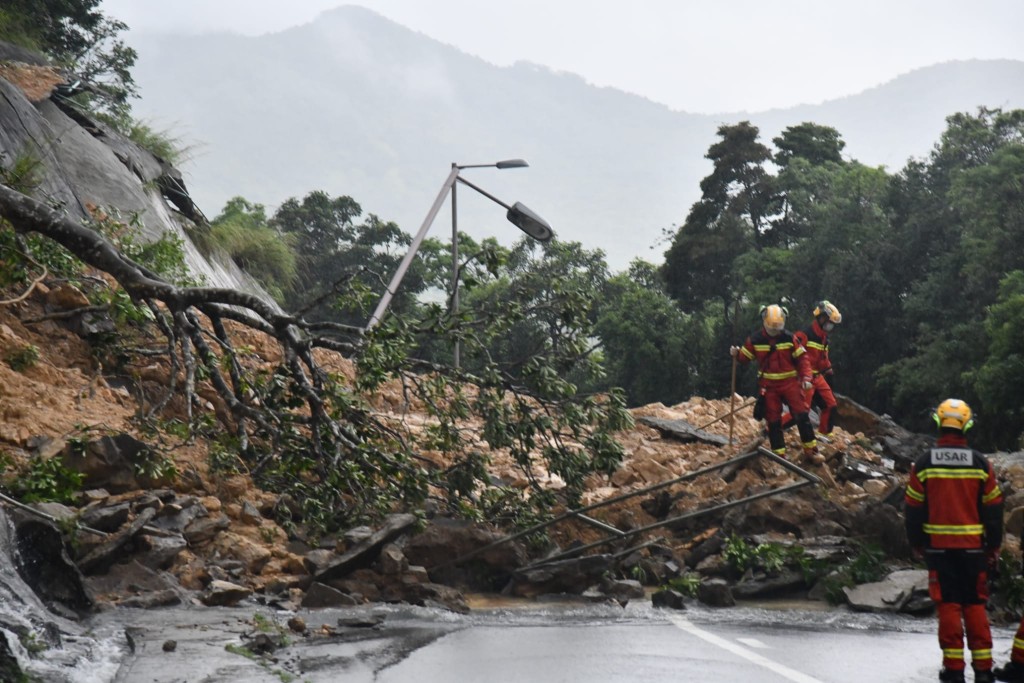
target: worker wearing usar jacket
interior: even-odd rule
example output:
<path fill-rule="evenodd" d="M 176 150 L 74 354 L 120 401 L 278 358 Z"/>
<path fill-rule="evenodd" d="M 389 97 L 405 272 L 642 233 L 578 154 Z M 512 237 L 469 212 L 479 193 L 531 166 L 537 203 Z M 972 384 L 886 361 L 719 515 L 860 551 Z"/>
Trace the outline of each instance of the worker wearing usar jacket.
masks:
<path fill-rule="evenodd" d="M 794 333 L 794 341 L 806 349 L 808 359 L 812 372 L 812 386 L 804 392 L 808 409 L 817 405 L 820 410 L 817 432 L 822 436 L 829 437 L 832 432 L 832 418 L 835 413 L 837 402 L 830 384 L 833 369 L 829 353 L 829 335 L 837 324 L 841 323 L 842 316 L 837 307 L 828 300 L 818 302 L 812 312 L 813 320 L 809 326 Z M 788 413 L 783 419 L 784 430 L 794 420 Z"/>
<path fill-rule="evenodd" d="M 817 445 L 804 396 L 804 391 L 812 387 L 812 373 L 806 354 L 805 348 L 795 341 L 792 333 L 785 329 L 787 310 L 778 304 L 761 307 L 762 327 L 747 338 L 742 347 L 732 346 L 729 353 L 741 363 L 748 363 L 756 359 L 759 369 L 759 386 L 763 403 L 763 417 L 767 423 L 770 446 L 773 452 L 784 457 L 786 450 L 782 425 L 782 413 L 783 403 L 787 404 L 797 424 L 805 457 L 813 462 L 820 462 L 824 459 L 817 453 Z"/>
<path fill-rule="evenodd" d="M 973 424 L 972 411 L 966 403 L 957 399 L 947 399 L 938 406 L 933 415 L 940 433 L 936 443 L 913 464 L 905 493 L 907 537 L 916 554 L 923 554 L 928 568 L 930 596 L 937 606 L 939 642 L 943 657 L 939 681 L 965 681 L 964 634 L 965 629 L 976 683 L 995 681 L 992 669 L 992 638 L 986 610 L 988 572 L 994 566 L 1002 540 L 1003 498 L 991 465 L 984 456 L 969 447 L 965 434 Z"/>

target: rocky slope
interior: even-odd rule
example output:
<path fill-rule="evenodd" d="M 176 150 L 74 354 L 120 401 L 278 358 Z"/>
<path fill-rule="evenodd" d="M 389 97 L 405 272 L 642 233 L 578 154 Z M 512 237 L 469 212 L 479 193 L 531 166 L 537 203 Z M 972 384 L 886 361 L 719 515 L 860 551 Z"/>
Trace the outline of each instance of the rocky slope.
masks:
<path fill-rule="evenodd" d="M 568 515 L 548 530 L 545 544 L 532 535 L 496 545 L 510 530 L 441 517 L 427 507 L 419 517 L 400 510 L 372 528 L 360 527 L 331 538 L 309 538 L 287 520 L 297 518 L 296 501 L 257 489 L 247 475 L 215 469 L 210 444 L 146 426 L 137 418 L 170 382 L 167 368 L 140 355 L 121 376 L 104 369 L 87 337 L 91 330 L 86 296 L 70 284 L 45 276 L 26 291 L 0 292 L 0 446 L 5 484 L 11 489 L 46 472 L 39 464 L 58 459 L 85 479 L 70 505 L 3 503 L 17 526 L 17 542 L 31 562 L 25 578 L 50 608 L 72 617 L 100 604 L 154 606 L 185 601 L 215 605 L 254 600 L 291 607 L 359 604 L 368 601 L 401 601 L 467 610 L 464 591 L 501 591 L 526 598 L 546 593 L 571 593 L 620 603 L 643 596 L 645 588 L 690 581 L 701 599 L 720 605 L 741 597 L 812 591 L 823 582 L 799 569 L 819 560 L 835 567 L 854 558 L 865 542 L 880 545 L 894 564 L 909 559 L 898 510 L 907 464 L 924 441 L 851 402 L 843 404 L 844 419 L 831 442 L 821 446 L 827 462 L 802 473 L 757 452 L 761 429 L 745 405 L 731 421 L 723 416 L 748 401 L 692 399 L 677 406 L 651 405 L 632 410 L 637 426 L 618 435 L 627 455 L 616 474 L 587 481 L 586 516 Z M 143 214 L 149 238 L 171 231 L 183 237 L 181 223 L 168 204 L 174 169 L 108 130 L 89 129 L 53 100 L 60 76 L 46 65 L 8 62 L 0 68 L 0 147 L 6 164 L 30 147 L 45 166 L 43 191 L 84 219 L 91 206 L 117 206 Z M 392 385 L 373 398 L 378 415 L 415 431 L 430 424 L 425 412 Z M 492 478 L 524 489 L 530 477 L 557 491 L 564 483 L 539 467 L 527 473 L 501 452 L 491 454 Z M 236 330 L 254 365 L 269 368 L 282 361 L 278 342 L 240 325 Z M 1000 463 L 1000 474 L 1009 493 L 1008 528 L 1018 534 L 1023 511 L 1024 467 Z M 251 286 L 232 265 L 216 265 L 190 249 L 189 266 L 226 286 Z M 329 371 L 351 379 L 354 369 L 342 355 L 320 350 L 318 361 Z M 225 410 L 216 393 L 201 385 L 202 411 Z M 186 407 L 171 399 L 163 410 L 166 418 L 184 418 Z M 779 562 L 768 562 L 759 549 L 793 549 Z M 419 454 L 436 467 L 451 464 L 442 453 Z M 463 428 L 479 435 L 481 425 L 469 422 Z M 484 448 L 478 435 L 466 448 Z"/>

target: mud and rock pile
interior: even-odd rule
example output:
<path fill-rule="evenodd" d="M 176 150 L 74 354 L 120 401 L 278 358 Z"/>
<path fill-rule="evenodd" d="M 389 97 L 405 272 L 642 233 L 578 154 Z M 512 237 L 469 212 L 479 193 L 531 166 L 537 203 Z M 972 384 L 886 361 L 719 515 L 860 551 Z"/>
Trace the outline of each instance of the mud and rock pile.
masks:
<path fill-rule="evenodd" d="M 631 585 L 601 583 L 610 576 L 656 586 L 689 572 L 736 581 L 721 553 L 732 537 L 818 549 L 825 556 L 853 552 L 849 541 L 873 536 L 897 559 L 907 554 L 896 507 L 906 477 L 898 447 L 912 437 L 852 403 L 842 407 L 864 431 L 847 432 L 840 426 L 821 448 L 826 464 L 806 467 L 821 483 L 775 494 L 806 479 L 761 454 L 726 464 L 757 447 L 763 426 L 752 418 L 746 397 L 716 401 L 697 397 L 676 406 L 653 404 L 632 410 L 636 427 L 617 435 L 626 452 L 622 464 L 612 476 L 590 476 L 582 503 L 589 506 L 614 501 L 549 527 L 544 549 L 520 539 L 486 548 L 510 532 L 443 518 L 431 519 L 422 533 L 410 525 L 357 530 L 315 543 L 285 531 L 276 520 L 294 501 L 257 489 L 246 475 L 211 472 L 208 444 L 156 436 L 179 474 L 167 479 L 140 477 L 137 459 L 154 435 L 140 434 L 133 419 L 140 409 L 136 395 L 96 364 L 90 346 L 71 330 L 73 317 L 51 315 L 74 309 L 76 292 L 39 285 L 23 300 L 0 308 L 0 355 L 7 359 L 34 348 L 39 359 L 18 370 L 0 362 L 0 437 L 11 472 L 40 459 L 58 458 L 86 475 L 88 489 L 73 507 L 44 506 L 47 516 L 88 527 L 77 534 L 75 557 L 97 599 L 113 603 L 154 605 L 190 599 L 216 604 L 254 597 L 290 605 L 350 604 L 379 600 L 441 603 L 462 610 L 465 602 L 453 588 L 531 596 L 552 590 L 622 600 L 636 592 Z M 430 425 L 421 406 L 411 404 L 400 386 L 386 386 L 373 400 L 379 415 L 414 432 Z M 280 361 L 279 347 L 256 332 L 242 328 L 240 342 L 253 350 L 246 361 L 270 366 Z M 504 452 L 488 452 L 493 479 L 526 489 L 529 476 Z M 166 369 L 158 363 L 137 368 L 135 382 L 167 385 Z M 318 350 L 326 369 L 351 378 L 354 370 L 346 359 Z M 557 492 L 565 484 L 539 466 L 529 475 Z M 465 423 L 469 448 L 484 449 L 483 441 L 471 438 L 483 425 Z M 214 393 L 201 391 L 210 410 L 223 410 Z M 422 453 L 438 467 L 450 464 L 442 453 Z M 787 433 L 795 463 L 801 455 L 795 434 Z M 1013 489 L 1024 476 L 1020 467 L 1010 470 Z M 787 584 L 765 588 L 768 593 L 794 587 Z M 581 545 L 589 546 L 586 553 L 571 552 Z M 733 406 L 744 406 L 729 420 Z M 466 563 L 452 561 L 473 554 Z"/>

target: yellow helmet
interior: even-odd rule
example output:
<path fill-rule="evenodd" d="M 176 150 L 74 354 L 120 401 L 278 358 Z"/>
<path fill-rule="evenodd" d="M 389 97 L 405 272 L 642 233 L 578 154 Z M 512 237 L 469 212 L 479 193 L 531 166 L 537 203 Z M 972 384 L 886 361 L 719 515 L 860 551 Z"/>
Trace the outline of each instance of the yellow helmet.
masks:
<path fill-rule="evenodd" d="M 813 317 L 826 316 L 829 323 L 838 324 L 842 322 L 842 316 L 837 307 L 827 300 L 820 301 L 822 302 L 817 303 L 813 311 Z"/>
<path fill-rule="evenodd" d="M 768 333 L 773 336 L 778 334 L 783 331 L 788 313 L 788 312 L 783 306 L 776 304 L 761 307 L 760 313 L 765 328 Z"/>
<path fill-rule="evenodd" d="M 973 426 L 972 410 L 964 401 L 953 398 L 942 401 L 933 414 L 933 418 L 938 428 L 950 428 L 965 432 Z"/>

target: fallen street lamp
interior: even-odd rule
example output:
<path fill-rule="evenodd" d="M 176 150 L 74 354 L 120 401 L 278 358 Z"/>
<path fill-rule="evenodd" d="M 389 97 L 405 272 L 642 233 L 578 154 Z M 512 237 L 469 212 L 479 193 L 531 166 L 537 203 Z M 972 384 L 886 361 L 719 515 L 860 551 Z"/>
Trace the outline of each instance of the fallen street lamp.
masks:
<path fill-rule="evenodd" d="M 460 176 L 460 171 L 469 168 L 495 168 L 499 169 L 528 167 L 528 163 L 521 159 L 511 159 L 489 164 L 452 165 L 451 171 L 390 282 L 365 328 L 367 332 L 379 324 L 437 214 L 447 194 L 451 192 L 452 234 L 452 314 L 458 310 L 459 300 L 459 286 L 457 202 L 456 183 L 463 183 L 506 209 L 506 218 L 532 238 L 539 241 L 548 241 L 553 235 L 551 227 L 544 219 L 520 202 L 510 205 Z M 460 365 L 458 339 L 455 341 L 454 365 L 457 369 Z"/>

